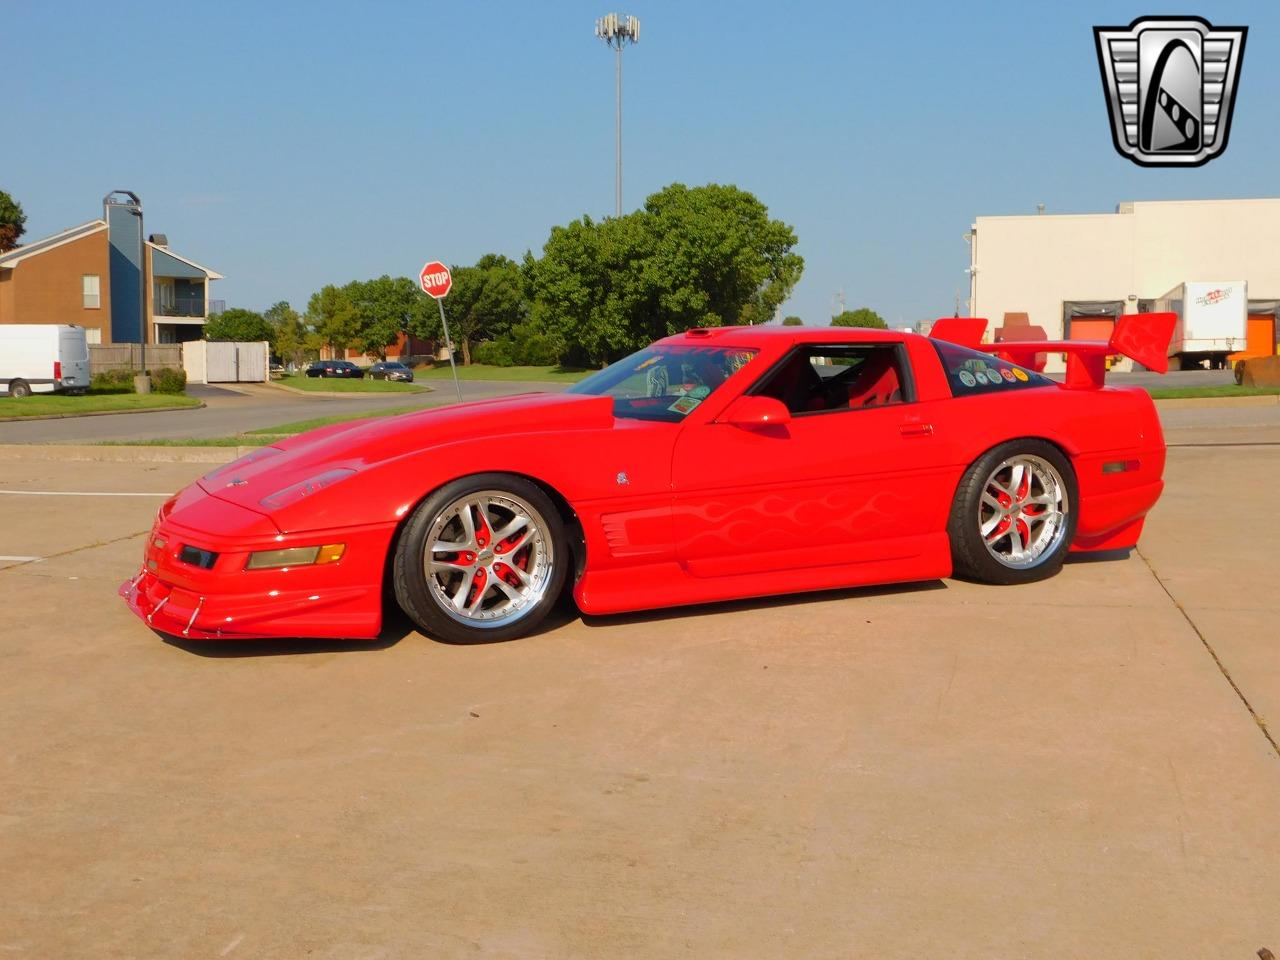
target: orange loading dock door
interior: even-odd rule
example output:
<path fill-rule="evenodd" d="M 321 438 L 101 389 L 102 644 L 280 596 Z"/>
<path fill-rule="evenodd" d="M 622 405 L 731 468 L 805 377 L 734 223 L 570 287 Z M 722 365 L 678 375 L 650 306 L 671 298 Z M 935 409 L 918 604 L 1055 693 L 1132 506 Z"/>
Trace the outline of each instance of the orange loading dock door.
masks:
<path fill-rule="evenodd" d="M 1276 353 L 1276 317 L 1270 313 L 1262 315 L 1251 315 L 1247 317 L 1246 350 L 1229 355 L 1228 360 L 1233 361 L 1273 355 Z"/>
<path fill-rule="evenodd" d="M 1069 328 L 1069 339 L 1074 340 L 1090 340 L 1108 342 L 1114 329 L 1115 320 L 1110 317 L 1080 316 L 1071 316 Z M 1106 360 L 1106 368 L 1110 370 L 1113 362 L 1120 358 L 1108 356 Z M 1067 359 L 1064 353 L 1063 360 Z"/>
<path fill-rule="evenodd" d="M 1114 320 L 1109 317 L 1072 316 L 1070 323 L 1069 335 L 1071 340 L 1092 340 L 1109 341 L 1114 329 Z"/>

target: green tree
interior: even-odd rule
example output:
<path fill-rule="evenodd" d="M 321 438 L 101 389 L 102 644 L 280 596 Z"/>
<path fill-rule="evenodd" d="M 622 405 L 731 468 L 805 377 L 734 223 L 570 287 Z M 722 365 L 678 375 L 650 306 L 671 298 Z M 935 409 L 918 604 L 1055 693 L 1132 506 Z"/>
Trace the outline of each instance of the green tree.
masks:
<path fill-rule="evenodd" d="M 227 341 L 250 342 L 267 341 L 273 343 L 275 332 L 262 315 L 256 312 L 239 308 L 233 308 L 222 312 L 211 315 L 204 326 L 204 339 L 211 341 Z"/>
<path fill-rule="evenodd" d="M 471 343 L 476 340 L 492 340 L 506 335 L 526 315 L 520 269 L 512 259 L 497 254 L 485 254 L 474 266 L 452 267 L 453 285 L 444 303 L 451 334 L 461 348 L 464 366 L 471 364 Z"/>
<path fill-rule="evenodd" d="M 668 334 L 697 326 L 767 322 L 791 292 L 803 271 L 803 258 L 791 251 L 798 239 L 790 225 L 769 218 L 767 207 L 750 193 L 731 186 L 714 184 L 691 188 L 677 182 L 646 199 L 651 248 L 645 266 L 657 282 L 659 306 Z"/>
<path fill-rule="evenodd" d="M 525 287 L 534 324 L 568 345 L 566 358 L 600 365 L 653 341 L 652 332 L 660 327 L 656 314 L 656 297 L 645 274 L 644 252 L 649 240 L 641 214 L 597 222 L 586 216 L 563 227 L 554 227 L 539 259 L 527 253 L 524 265 Z"/>
<path fill-rule="evenodd" d="M 423 327 L 427 300 L 413 281 L 405 277 L 392 278 L 388 274 L 372 280 L 351 282 L 342 291 L 353 310 L 355 334 L 352 340 L 363 351 L 385 360 L 387 348 L 397 342 L 399 335 Z"/>
<path fill-rule="evenodd" d="M 284 361 L 300 364 L 305 360 L 307 352 L 306 339 L 309 331 L 305 327 L 302 316 L 286 301 L 279 301 L 264 312 L 263 316 L 274 332 L 273 341 L 273 351 Z"/>
<path fill-rule="evenodd" d="M 341 353 L 355 342 L 359 333 L 355 309 L 343 288 L 328 284 L 312 295 L 309 300 L 304 322 L 319 337 L 319 342 Z"/>
<path fill-rule="evenodd" d="M 867 307 L 862 307 L 855 310 L 846 310 L 831 319 L 831 326 L 888 329 L 887 323 L 879 314 Z"/>
<path fill-rule="evenodd" d="M 6 192 L 0 189 L 0 254 L 15 248 L 18 244 L 18 240 L 25 232 L 26 217 L 20 204 Z"/>
<path fill-rule="evenodd" d="M 601 363 L 638 348 L 658 338 L 694 327 L 763 322 L 771 317 L 799 279 L 804 261 L 791 250 L 797 241 L 790 226 L 769 218 L 767 208 L 749 193 L 732 186 L 712 185 L 692 188 L 676 183 L 649 197 L 643 209 L 626 216 L 595 222 L 589 216 L 552 230 L 541 256 L 525 255 L 525 287 L 533 321 L 590 362 Z"/>
<path fill-rule="evenodd" d="M 782 319 L 782 326 L 804 326 L 803 320 L 800 316 L 790 315 Z"/>

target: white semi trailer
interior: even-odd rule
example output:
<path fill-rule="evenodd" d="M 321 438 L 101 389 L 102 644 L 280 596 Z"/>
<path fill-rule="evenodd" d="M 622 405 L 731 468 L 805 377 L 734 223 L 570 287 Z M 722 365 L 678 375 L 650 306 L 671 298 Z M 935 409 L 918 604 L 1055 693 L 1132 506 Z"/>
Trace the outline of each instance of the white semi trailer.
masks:
<path fill-rule="evenodd" d="M 1155 310 L 1177 313 L 1178 319 L 1168 356 L 1178 359 L 1180 369 L 1200 369 L 1207 363 L 1212 370 L 1227 367 L 1227 355 L 1246 349 L 1248 297 L 1246 281 L 1223 281 L 1219 282 L 1183 282 L 1156 301 Z"/>

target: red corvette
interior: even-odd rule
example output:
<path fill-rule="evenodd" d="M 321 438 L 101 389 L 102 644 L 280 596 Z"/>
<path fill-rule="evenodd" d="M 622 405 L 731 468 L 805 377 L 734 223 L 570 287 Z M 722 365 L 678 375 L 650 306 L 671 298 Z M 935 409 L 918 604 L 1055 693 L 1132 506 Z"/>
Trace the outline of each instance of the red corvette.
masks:
<path fill-rule="evenodd" d="M 979 343 L 985 321 L 939 320 L 931 337 L 876 330 L 774 327 L 699 329 L 665 339 L 557 394 L 529 394 L 328 427 L 268 446 L 207 475 L 162 505 L 146 546 L 143 568 L 120 591 L 133 610 L 157 631 L 194 638 L 324 637 L 375 638 L 381 629 L 387 592 L 426 634 L 453 641 L 510 638 L 533 630 L 568 584 L 581 611 L 596 614 L 842 587 L 960 576 L 997 584 L 1023 583 L 1056 573 L 1068 552 L 1132 548 L 1161 489 L 1166 449 L 1153 403 L 1141 388 L 1103 387 L 1107 355 L 1124 354 L 1162 372 L 1173 323 L 1172 313 L 1122 317 L 1110 342 Z M 1036 372 L 1047 351 L 1068 355 L 1067 382 L 1058 384 Z"/>

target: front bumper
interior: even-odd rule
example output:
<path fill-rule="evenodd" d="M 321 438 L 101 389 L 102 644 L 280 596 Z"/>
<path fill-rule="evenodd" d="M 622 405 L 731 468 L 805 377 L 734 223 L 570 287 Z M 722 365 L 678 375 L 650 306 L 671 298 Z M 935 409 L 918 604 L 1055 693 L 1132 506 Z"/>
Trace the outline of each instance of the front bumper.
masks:
<path fill-rule="evenodd" d="M 380 633 L 382 614 L 382 574 L 393 525 L 345 528 L 285 535 L 278 532 L 266 517 L 210 496 L 193 486 L 165 505 L 147 539 L 141 570 L 118 590 L 133 612 L 154 629 L 173 636 L 205 640 L 309 637 L 372 639 Z M 251 552 L 337 542 L 347 544 L 342 559 L 336 563 L 264 570 L 245 570 Z M 183 547 L 192 547 L 218 555 L 208 568 L 182 560 Z"/>

